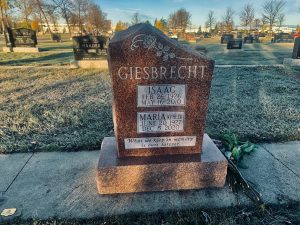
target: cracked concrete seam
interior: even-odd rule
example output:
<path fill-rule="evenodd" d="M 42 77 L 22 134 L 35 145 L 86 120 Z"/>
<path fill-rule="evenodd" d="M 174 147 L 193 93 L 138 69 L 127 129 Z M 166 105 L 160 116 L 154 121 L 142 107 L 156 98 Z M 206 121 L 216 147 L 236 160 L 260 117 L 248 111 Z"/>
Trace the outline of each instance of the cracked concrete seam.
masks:
<path fill-rule="evenodd" d="M 3 191 L 3 195 L 7 192 L 12 185 L 23 170 L 27 164 L 28 164 L 32 157 L 33 157 L 34 153 L 31 153 L 31 155 L 26 161 L 20 170 L 16 175 L 12 181 L 10 183 L 6 189 L 6 190 Z"/>
<path fill-rule="evenodd" d="M 286 168 L 293 173 L 296 177 L 300 178 L 300 175 L 299 175 L 292 169 L 283 162 L 272 153 L 270 153 L 272 152 L 268 150 L 266 146 L 262 145 L 260 146 L 267 152 L 276 160 L 280 163 Z"/>

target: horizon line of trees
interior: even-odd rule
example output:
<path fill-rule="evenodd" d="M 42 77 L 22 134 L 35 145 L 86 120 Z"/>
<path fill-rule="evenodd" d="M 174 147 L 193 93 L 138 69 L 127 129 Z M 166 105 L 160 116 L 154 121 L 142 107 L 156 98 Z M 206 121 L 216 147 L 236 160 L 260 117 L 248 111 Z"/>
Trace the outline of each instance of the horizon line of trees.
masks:
<path fill-rule="evenodd" d="M 66 22 L 70 36 L 75 32 L 75 28 L 78 27 L 81 34 L 86 32 L 98 34 L 110 30 L 111 26 L 110 21 L 107 20 L 107 15 L 103 12 L 98 4 L 93 0 L 0 0 L 1 18 L 1 27 L 30 27 L 36 30 L 41 29 L 45 32 L 38 24 L 47 24 L 47 32 L 52 34 L 50 23 L 54 24 L 54 28 L 58 23 L 58 21 L 63 20 Z M 264 32 L 272 29 L 274 25 L 282 26 L 285 20 L 284 7 L 286 4 L 286 0 L 266 0 L 262 5 L 262 16 L 256 16 L 253 4 L 249 3 L 245 4 L 239 13 L 235 12 L 232 7 L 227 7 L 225 12 L 220 21 L 217 20 L 213 10 L 209 10 L 205 24 L 205 28 L 211 33 L 226 32 L 231 32 L 234 28 L 234 15 L 238 15 L 240 20 L 240 25 L 244 26 L 247 30 L 255 29 L 256 30 L 260 29 Z M 184 8 L 181 8 L 169 15 L 168 19 L 163 18 L 155 20 L 153 25 L 164 32 L 173 31 L 184 34 L 191 24 L 191 13 Z M 120 21 L 116 23 L 115 31 L 123 30 L 132 25 L 142 22 L 151 23 L 148 21 L 143 21 L 138 12 L 135 12 L 132 17 L 131 23 Z M 202 32 L 202 27 L 200 26 L 197 33 Z"/>
<path fill-rule="evenodd" d="M 231 32 L 234 28 L 235 24 L 233 19 L 235 15 L 238 15 L 240 20 L 240 25 L 246 28 L 246 30 L 261 30 L 264 32 L 268 31 L 272 31 L 272 28 L 276 25 L 280 27 L 283 25 L 285 20 L 284 7 L 286 4 L 286 0 L 266 0 L 262 5 L 262 12 L 261 16 L 257 16 L 254 7 L 252 3 L 246 3 L 238 14 L 232 7 L 227 7 L 225 12 L 220 21 L 216 19 L 214 11 L 213 10 L 209 10 L 205 24 L 205 28 L 211 33 L 226 32 Z M 191 13 L 186 10 L 184 7 L 174 12 L 169 15 L 168 19 L 163 18 L 155 20 L 153 25 L 157 28 L 164 32 L 170 31 L 176 31 L 184 33 L 191 24 Z M 140 22 L 150 22 L 148 21 L 142 21 L 140 15 L 136 12 L 133 16 L 131 23 L 127 23 L 122 21 L 118 21 L 116 25 L 116 31 L 124 30 L 130 26 Z M 198 30 L 198 34 L 202 32 L 202 27 L 200 26 Z"/>
<path fill-rule="evenodd" d="M 111 24 L 109 20 L 107 20 L 107 14 L 103 12 L 99 5 L 93 0 L 0 0 L 0 15 L 1 23 L 0 27 L 2 32 L 5 27 L 16 28 L 20 27 L 31 28 L 35 30 L 39 30 L 45 33 L 49 33 L 51 34 L 56 32 L 59 21 L 64 21 L 66 24 L 70 38 L 77 29 L 80 34 L 87 32 L 98 34 L 105 32 L 111 29 Z M 44 30 L 42 24 L 46 24 L 46 30 Z M 50 24 L 53 24 L 54 29 L 52 31 Z"/>

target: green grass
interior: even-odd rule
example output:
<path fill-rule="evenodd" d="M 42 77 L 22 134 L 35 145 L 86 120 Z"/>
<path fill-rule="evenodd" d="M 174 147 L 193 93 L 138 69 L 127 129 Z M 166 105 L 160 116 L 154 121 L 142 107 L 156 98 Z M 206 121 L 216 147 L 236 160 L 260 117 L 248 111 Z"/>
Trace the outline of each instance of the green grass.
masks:
<path fill-rule="evenodd" d="M 36 151 L 56 151 L 87 150 L 99 148 L 102 140 L 104 136 L 112 135 L 111 97 L 109 77 L 106 72 L 99 72 L 91 70 L 51 69 L 10 69 L 10 70 L 0 70 L 0 149 L 0 153 Z"/>
<path fill-rule="evenodd" d="M 60 224 L 71 225 L 146 225 L 257 225 L 270 224 L 275 225 L 298 224 L 300 223 L 299 205 L 295 205 L 287 206 L 284 205 L 280 206 L 271 206 L 266 209 L 243 207 L 226 209 L 194 210 L 179 212 L 148 214 L 125 215 L 112 217 L 82 220 L 51 219 L 45 220 L 14 221 L 13 224 L 20 225 L 18 224 L 27 225 L 56 225 Z"/>
<path fill-rule="evenodd" d="M 75 59 L 72 52 L 40 52 L 38 53 L 0 53 L 0 66 L 49 66 L 47 65 L 56 66 L 69 65 L 71 60 Z"/>
<path fill-rule="evenodd" d="M 113 135 L 113 125 L 111 111 L 111 85 L 107 71 L 99 72 L 95 70 L 22 68 L 23 69 L 0 69 L 0 153 L 6 153 L 36 151 L 69 151 L 99 149 L 103 137 Z M 248 139 L 255 142 L 300 140 L 300 89 L 299 84 L 300 70 L 276 67 L 258 67 L 254 68 L 215 68 L 206 127 L 206 132 L 213 138 L 220 138 L 223 132 L 228 130 L 236 133 L 243 139 Z"/>

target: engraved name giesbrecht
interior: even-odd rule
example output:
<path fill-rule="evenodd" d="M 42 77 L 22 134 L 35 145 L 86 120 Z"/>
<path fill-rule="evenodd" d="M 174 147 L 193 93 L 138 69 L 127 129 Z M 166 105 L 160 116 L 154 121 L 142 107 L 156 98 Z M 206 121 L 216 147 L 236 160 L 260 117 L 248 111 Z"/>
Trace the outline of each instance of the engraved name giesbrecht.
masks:
<path fill-rule="evenodd" d="M 128 67 L 124 66 L 119 68 L 118 71 L 118 75 L 119 79 L 124 80 L 128 79 L 145 80 L 156 80 L 169 79 L 173 80 L 180 79 L 201 79 L 204 77 L 206 70 L 207 66 L 188 65 L 190 66 L 174 66 L 166 67 L 162 66 L 158 67 Z"/>

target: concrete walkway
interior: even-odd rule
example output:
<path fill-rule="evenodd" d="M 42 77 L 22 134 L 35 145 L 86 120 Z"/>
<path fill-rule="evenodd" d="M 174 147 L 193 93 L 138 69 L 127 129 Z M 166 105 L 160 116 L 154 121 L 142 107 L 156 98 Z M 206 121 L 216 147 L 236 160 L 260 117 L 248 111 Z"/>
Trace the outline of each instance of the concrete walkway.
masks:
<path fill-rule="evenodd" d="M 71 219 L 87 219 L 104 216 L 143 212 L 144 213 L 153 213 L 161 211 L 169 211 L 202 208 L 212 208 L 229 207 L 239 205 L 249 205 L 254 204 L 242 193 L 236 195 L 231 192 L 227 186 L 221 189 L 204 190 L 159 192 L 105 196 L 101 196 L 97 194 L 95 179 L 96 168 L 99 152 L 94 150 L 93 152 L 53 153 L 37 153 L 0 155 L 0 211 L 6 208 L 17 208 L 17 215 L 24 219 L 32 218 L 37 219 L 46 219 L 52 217 Z M 263 200 L 272 204 L 279 204 L 300 202 L 300 142 L 288 142 L 290 143 L 260 145 L 259 149 L 247 158 L 246 162 L 250 168 L 241 170 L 245 177 L 255 185 L 257 189 L 262 195 Z"/>

